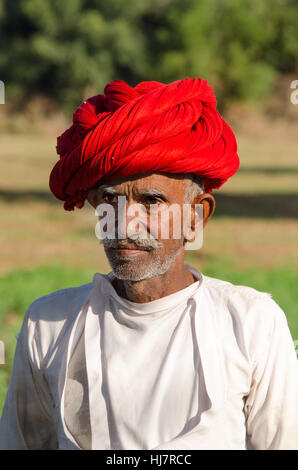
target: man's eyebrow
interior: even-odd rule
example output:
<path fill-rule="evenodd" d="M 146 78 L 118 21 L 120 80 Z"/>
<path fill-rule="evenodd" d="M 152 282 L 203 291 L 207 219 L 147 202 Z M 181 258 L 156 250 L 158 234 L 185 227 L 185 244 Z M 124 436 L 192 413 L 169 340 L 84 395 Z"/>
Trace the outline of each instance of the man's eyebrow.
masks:
<path fill-rule="evenodd" d="M 163 192 L 159 190 L 154 188 L 149 188 L 151 189 L 146 189 L 139 192 L 138 194 L 141 196 L 147 196 L 159 198 L 165 201 L 167 201 L 167 197 L 166 196 Z"/>
<path fill-rule="evenodd" d="M 159 198 L 165 201 L 169 201 L 168 200 L 165 194 L 160 190 L 154 188 L 150 188 L 148 189 L 141 190 L 139 191 L 135 191 L 135 195 L 139 197 L 149 197 L 154 197 Z M 99 189 L 102 195 L 104 193 L 107 193 L 115 195 L 120 195 L 120 193 L 112 186 L 106 184 L 99 186 Z"/>
<path fill-rule="evenodd" d="M 101 193 L 103 193 L 105 191 L 111 194 L 118 194 L 115 188 L 111 186 L 107 185 L 102 185 L 98 188 Z"/>

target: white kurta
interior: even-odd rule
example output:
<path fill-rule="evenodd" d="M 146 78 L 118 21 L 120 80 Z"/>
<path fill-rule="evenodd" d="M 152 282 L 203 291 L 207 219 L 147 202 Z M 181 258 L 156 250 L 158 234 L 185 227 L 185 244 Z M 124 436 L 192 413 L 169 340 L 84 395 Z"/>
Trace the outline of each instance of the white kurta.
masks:
<path fill-rule="evenodd" d="M 206 276 L 188 266 L 197 280 L 190 286 L 176 293 L 145 304 L 134 303 L 119 297 L 111 284 L 112 274 L 106 275 L 95 274 L 93 283 L 59 291 L 36 300 L 28 309 L 17 343 L 12 376 L 0 424 L 0 449 L 246 449 L 248 445 L 254 449 L 298 449 L 298 363 L 293 343 L 284 313 L 269 294 Z"/>

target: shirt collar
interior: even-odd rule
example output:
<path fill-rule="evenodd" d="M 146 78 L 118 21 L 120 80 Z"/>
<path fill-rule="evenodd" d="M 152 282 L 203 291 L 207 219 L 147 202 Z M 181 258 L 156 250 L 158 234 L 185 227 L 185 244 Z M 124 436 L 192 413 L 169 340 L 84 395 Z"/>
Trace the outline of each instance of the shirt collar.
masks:
<path fill-rule="evenodd" d="M 115 277 L 113 273 L 105 274 L 95 274 L 94 279 L 95 285 L 102 290 L 105 294 L 110 296 L 118 303 L 127 310 L 129 310 L 134 314 L 147 314 L 157 312 L 168 309 L 175 306 L 191 297 L 200 290 L 204 281 L 204 277 L 202 273 L 185 262 L 186 267 L 190 270 L 196 280 L 189 286 L 174 293 L 156 300 L 144 303 L 138 303 L 130 301 L 118 295 L 112 284 L 112 281 Z"/>

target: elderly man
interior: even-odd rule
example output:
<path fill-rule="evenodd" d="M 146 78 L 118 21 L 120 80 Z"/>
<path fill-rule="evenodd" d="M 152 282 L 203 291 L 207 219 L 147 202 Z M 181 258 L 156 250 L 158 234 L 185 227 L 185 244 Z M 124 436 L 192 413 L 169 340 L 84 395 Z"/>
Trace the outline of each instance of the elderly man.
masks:
<path fill-rule="evenodd" d="M 112 82 L 105 89 L 105 93 L 86 100 L 74 114 L 73 125 L 58 138 L 57 150 L 61 157 L 50 174 L 50 187 L 56 197 L 64 201 L 66 210 L 82 207 L 86 199 L 95 208 L 112 208 L 115 233 L 111 235 L 111 226 L 103 238 L 104 248 L 112 269 L 110 274 L 95 274 L 92 283 L 59 291 L 36 300 L 27 311 L 17 343 L 13 371 L 0 425 L 0 448 L 8 449 L 298 449 L 298 371 L 296 355 L 284 313 L 269 294 L 206 276 L 183 262 L 186 244 L 194 241 L 199 232 L 196 206 L 203 208 L 202 225 L 206 225 L 216 206 L 211 190 L 219 187 L 238 170 L 239 161 L 233 132 L 216 110 L 216 101 L 211 87 L 203 80 L 194 78 L 171 83 L 143 82 L 133 88 L 121 81 Z M 168 233 L 163 237 L 162 214 L 168 214 Z M 111 220 L 100 226 L 102 235 Z M 140 211 L 128 212 L 136 204 Z M 186 204 L 190 210 L 185 224 Z"/>

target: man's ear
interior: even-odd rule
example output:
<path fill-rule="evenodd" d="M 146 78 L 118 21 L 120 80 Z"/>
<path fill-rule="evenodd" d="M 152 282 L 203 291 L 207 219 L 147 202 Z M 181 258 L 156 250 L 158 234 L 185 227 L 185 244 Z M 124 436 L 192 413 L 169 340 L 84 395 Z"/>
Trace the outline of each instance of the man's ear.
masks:
<path fill-rule="evenodd" d="M 195 197 L 191 204 L 191 230 L 193 231 L 195 230 L 195 226 L 198 222 L 198 216 L 203 217 L 203 226 L 204 228 L 209 219 L 213 214 L 215 210 L 215 200 L 212 194 L 206 193 L 201 194 Z M 196 206 L 202 205 L 202 210 L 198 212 L 198 209 L 196 212 Z"/>
<path fill-rule="evenodd" d="M 196 198 L 198 200 L 194 203 L 197 204 L 202 204 L 203 206 L 203 227 L 204 225 L 204 228 L 208 221 L 214 213 L 216 204 L 215 205 L 215 200 L 214 196 L 209 193 L 202 193 L 204 194 L 200 195 Z"/>

